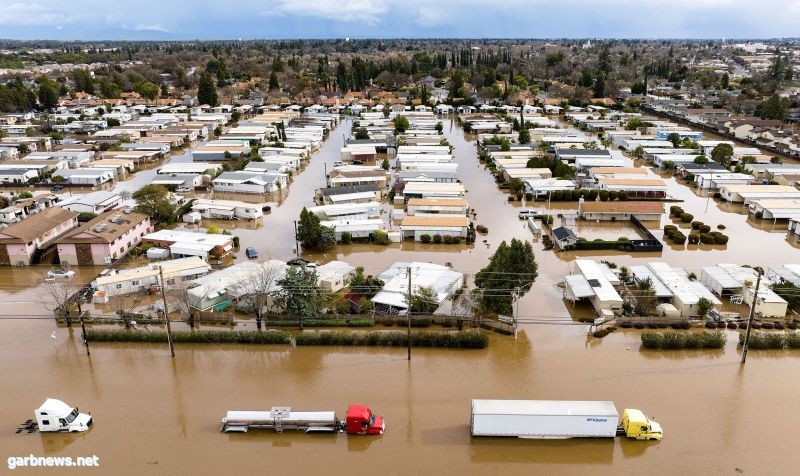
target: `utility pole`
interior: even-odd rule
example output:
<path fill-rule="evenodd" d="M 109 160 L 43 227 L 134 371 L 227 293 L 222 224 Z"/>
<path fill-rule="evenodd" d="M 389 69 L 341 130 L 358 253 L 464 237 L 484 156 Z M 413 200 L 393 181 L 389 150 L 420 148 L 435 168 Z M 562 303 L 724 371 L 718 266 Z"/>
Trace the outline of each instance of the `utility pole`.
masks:
<path fill-rule="evenodd" d="M 746 363 L 747 354 L 749 345 L 749 339 L 753 323 L 754 317 L 755 312 L 754 311 L 759 298 L 758 293 L 761 277 L 761 273 L 759 270 L 750 309 L 748 323 L 743 344 L 742 356 L 741 363 L 742 365 Z"/>
<path fill-rule="evenodd" d="M 408 304 L 407 313 L 407 358 L 409 362 L 411 359 L 411 317 L 412 305 L 411 276 L 411 268 L 410 265 L 407 269 L 408 277 L 408 281 L 407 300 Z"/>
<path fill-rule="evenodd" d="M 86 331 L 84 319 L 84 315 L 82 311 L 80 301 L 80 296 L 76 303 L 78 308 L 79 316 L 80 321 L 82 330 L 82 337 L 86 348 L 87 356 L 90 356 L 90 351 L 88 341 L 86 334 Z"/>
<path fill-rule="evenodd" d="M 164 316 L 167 330 L 168 344 L 171 356 L 174 357 L 175 355 L 174 348 L 172 340 L 170 322 L 168 316 L 168 307 L 165 292 L 165 282 L 163 276 L 163 269 L 160 265 L 159 267 L 160 287 L 163 306 L 164 308 Z"/>

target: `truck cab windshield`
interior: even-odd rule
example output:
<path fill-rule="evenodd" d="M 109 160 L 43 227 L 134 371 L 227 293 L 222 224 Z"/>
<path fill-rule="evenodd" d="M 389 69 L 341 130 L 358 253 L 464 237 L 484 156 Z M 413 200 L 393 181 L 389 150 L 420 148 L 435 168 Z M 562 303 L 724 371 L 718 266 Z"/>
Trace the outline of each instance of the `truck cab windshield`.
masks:
<path fill-rule="evenodd" d="M 71 413 L 66 417 L 66 422 L 69 423 L 73 422 L 77 417 L 78 415 L 78 413 L 77 409 L 73 409 Z"/>

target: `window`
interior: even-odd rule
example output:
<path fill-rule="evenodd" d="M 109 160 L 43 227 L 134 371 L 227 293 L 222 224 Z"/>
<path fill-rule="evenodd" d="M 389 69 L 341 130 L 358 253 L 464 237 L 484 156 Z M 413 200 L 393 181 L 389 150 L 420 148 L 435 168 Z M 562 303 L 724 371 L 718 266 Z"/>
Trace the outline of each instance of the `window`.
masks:
<path fill-rule="evenodd" d="M 42 420 L 42 424 L 45 425 L 49 425 L 49 420 Z"/>
<path fill-rule="evenodd" d="M 116 284 L 116 289 L 122 289 L 122 284 L 118 284 L 120 283 Z"/>
<path fill-rule="evenodd" d="M 139 281 L 137 280 L 133 280 L 132 282 L 131 280 L 131 285 L 134 286 L 135 286 L 139 285 Z"/>

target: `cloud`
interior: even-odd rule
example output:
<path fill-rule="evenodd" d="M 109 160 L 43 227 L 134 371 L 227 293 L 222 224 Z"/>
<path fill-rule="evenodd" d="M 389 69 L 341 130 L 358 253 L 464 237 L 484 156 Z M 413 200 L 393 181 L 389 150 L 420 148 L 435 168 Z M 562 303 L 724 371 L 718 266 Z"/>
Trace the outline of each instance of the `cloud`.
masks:
<path fill-rule="evenodd" d="M 332 21 L 355 22 L 363 22 L 373 25 L 381 21 L 381 16 L 388 12 L 388 2 L 384 0 L 278 0 L 273 10 L 266 12 L 270 14 L 278 14 L 296 16 L 316 17 Z"/>
<path fill-rule="evenodd" d="M 138 31 L 152 31 L 169 32 L 169 30 L 160 24 L 139 24 L 135 26 L 128 29 Z"/>
<path fill-rule="evenodd" d="M 63 14 L 43 5 L 35 3 L 25 3 L 18 2 L 3 6 L 0 4 L 0 25 L 15 26 L 57 26 L 69 20 L 68 16 L 63 15 Z"/>

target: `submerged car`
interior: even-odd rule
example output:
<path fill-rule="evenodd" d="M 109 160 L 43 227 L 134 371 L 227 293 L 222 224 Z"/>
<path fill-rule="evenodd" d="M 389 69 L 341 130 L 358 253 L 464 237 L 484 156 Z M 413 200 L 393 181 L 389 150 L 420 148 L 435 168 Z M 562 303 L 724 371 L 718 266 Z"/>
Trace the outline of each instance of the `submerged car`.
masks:
<path fill-rule="evenodd" d="M 256 259 L 258 258 L 258 254 L 257 250 L 253 247 L 247 247 L 246 250 L 246 255 L 248 259 Z"/>
<path fill-rule="evenodd" d="M 51 279 L 59 279 L 57 278 L 65 279 L 69 279 L 75 276 L 75 272 L 70 270 L 57 269 L 55 270 L 51 270 L 47 272 L 47 277 Z"/>

